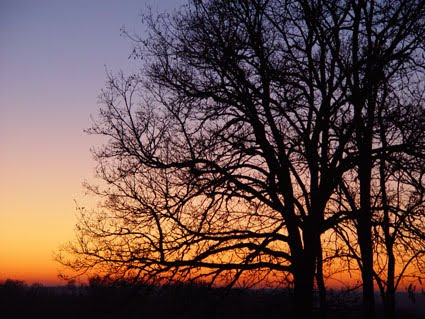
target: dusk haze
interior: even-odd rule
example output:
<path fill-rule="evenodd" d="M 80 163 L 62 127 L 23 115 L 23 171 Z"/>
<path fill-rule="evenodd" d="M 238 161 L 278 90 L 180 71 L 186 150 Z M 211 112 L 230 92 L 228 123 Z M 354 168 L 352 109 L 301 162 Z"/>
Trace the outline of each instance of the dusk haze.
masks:
<path fill-rule="evenodd" d="M 143 33 L 140 13 L 150 5 L 154 11 L 173 10 L 179 3 L 175 1 L 127 1 L 39 0 L 6 0 L 0 2 L 0 172 L 2 179 L 0 186 L 0 279 L 12 278 L 47 284 L 64 284 L 57 278 L 59 266 L 53 259 L 53 254 L 59 246 L 73 238 L 76 212 L 76 202 L 81 205 L 88 204 L 95 206 L 97 200 L 84 195 L 83 182 L 93 178 L 95 165 L 89 149 L 100 141 L 83 133 L 91 124 L 90 117 L 96 115 L 99 108 L 97 98 L 106 81 L 106 71 L 130 70 L 138 67 L 129 57 L 132 47 L 131 43 L 121 32 L 122 27 L 138 33 Z"/>

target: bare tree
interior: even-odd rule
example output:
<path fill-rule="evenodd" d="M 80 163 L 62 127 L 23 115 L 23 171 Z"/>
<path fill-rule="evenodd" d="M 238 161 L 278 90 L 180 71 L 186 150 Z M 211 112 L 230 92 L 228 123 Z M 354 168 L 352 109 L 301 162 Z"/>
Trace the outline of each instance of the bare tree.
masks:
<path fill-rule="evenodd" d="M 425 127 L 423 119 L 425 115 L 425 108 L 416 102 L 422 100 L 411 94 L 404 94 L 403 101 L 395 98 L 386 105 L 380 105 L 378 116 L 379 134 L 382 147 L 382 155 L 377 166 L 377 174 L 373 199 L 373 224 L 376 259 L 375 268 L 375 276 L 386 310 L 386 318 L 395 318 L 395 293 L 403 280 L 420 278 L 424 270 L 423 265 L 425 250 L 425 232 L 423 211 L 425 207 L 425 162 L 423 156 L 425 137 Z M 404 145 L 404 152 L 386 152 L 394 143 L 394 139 L 398 141 L 398 145 Z"/>
<path fill-rule="evenodd" d="M 401 284 L 415 280 L 420 282 L 422 278 L 424 257 L 424 231 L 423 211 L 425 206 L 424 197 L 424 171 L 425 167 L 423 158 L 424 126 L 423 116 L 424 110 L 422 105 L 402 104 L 394 95 L 390 100 L 385 99 L 385 104 L 380 103 L 378 107 L 376 136 L 379 140 L 381 151 L 379 158 L 375 160 L 371 176 L 371 188 L 372 238 L 374 258 L 373 275 L 381 294 L 387 318 L 395 318 L 395 293 Z M 345 210 L 350 211 L 354 217 L 335 226 L 337 232 L 346 244 L 343 253 L 339 252 L 339 257 L 344 256 L 357 262 L 362 271 L 363 261 L 359 247 L 353 240 L 357 227 L 355 213 L 359 210 L 360 202 L 358 196 L 359 185 L 351 181 L 345 189 Z"/>
<path fill-rule="evenodd" d="M 361 264 L 365 312 L 364 317 L 374 318 L 373 251 L 372 223 L 373 218 L 372 203 L 372 189 L 373 171 L 378 159 L 385 153 L 386 156 L 393 153 L 410 153 L 423 159 L 423 148 L 416 144 L 413 148 L 418 147 L 415 151 L 403 141 L 394 138 L 383 153 L 382 141 L 376 135 L 378 116 L 378 103 L 385 103 L 389 97 L 403 100 L 402 96 L 409 95 L 409 91 L 415 88 L 415 81 L 423 81 L 424 19 L 424 1 L 337 1 L 327 5 L 323 3 L 317 4 L 326 8 L 327 15 L 317 15 L 318 9 L 312 5 L 313 19 L 313 28 L 323 39 L 327 39 L 328 50 L 337 64 L 341 72 L 345 72 L 344 93 L 352 107 L 353 120 L 349 129 L 352 133 L 357 163 L 354 171 L 343 181 L 350 188 L 359 192 L 358 206 L 351 200 L 355 215 L 358 242 L 361 253 Z M 414 103 L 423 105 L 423 97 L 419 94 Z M 390 97 L 386 94 L 386 89 L 391 91 Z M 334 34 L 333 38 L 326 34 Z"/>
<path fill-rule="evenodd" d="M 100 270 L 120 276 L 151 280 L 194 279 L 202 277 L 218 284 L 254 284 L 274 280 L 270 284 L 294 284 L 295 309 L 299 318 L 311 318 L 314 284 L 319 287 L 323 307 L 326 298 L 322 256 L 322 235 L 346 219 L 355 220 L 361 255 L 366 314 L 373 318 L 373 264 L 371 186 L 373 166 L 383 155 L 383 146 L 375 143 L 377 104 L 385 83 L 403 83 L 410 70 L 419 70 L 422 60 L 415 55 L 421 52 L 424 8 L 422 2 L 351 1 L 191 1 L 174 15 L 145 16 L 150 32 L 146 38 L 129 35 L 135 42 L 134 57 L 144 61 L 141 72 L 130 76 L 109 74 L 107 85 L 100 98 L 102 108 L 89 133 L 107 136 L 108 142 L 94 152 L 98 165 L 98 177 L 106 183 L 101 187 L 87 185 L 88 189 L 103 199 L 103 206 L 97 211 L 82 211 L 77 230 L 77 241 L 68 247 L 75 258 L 63 262 L 78 271 Z M 350 204 L 350 190 L 358 186 L 361 200 L 341 210 L 341 195 Z M 395 144 L 385 148 L 385 155 L 411 150 Z M 394 85 L 396 96 L 405 92 Z"/>

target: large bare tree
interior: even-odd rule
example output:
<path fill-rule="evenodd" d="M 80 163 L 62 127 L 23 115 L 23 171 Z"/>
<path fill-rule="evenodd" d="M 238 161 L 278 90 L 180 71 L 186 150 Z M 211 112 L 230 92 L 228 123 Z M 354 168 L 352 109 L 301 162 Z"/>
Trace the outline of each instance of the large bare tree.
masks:
<path fill-rule="evenodd" d="M 194 279 L 202 277 L 218 284 L 253 284 L 272 280 L 271 284 L 293 284 L 296 315 L 300 318 L 311 318 L 314 284 L 318 285 L 324 305 L 326 292 L 322 272 L 322 236 L 335 226 L 354 219 L 360 248 L 364 290 L 365 314 L 373 318 L 373 264 L 371 188 L 373 167 L 382 157 L 397 152 L 416 157 L 423 154 L 423 149 L 414 154 L 402 143 L 385 146 L 376 141 L 378 105 L 384 89 L 390 87 L 399 97 L 412 87 L 406 80 L 413 71 L 421 78 L 424 14 L 423 1 L 302 1 L 253 0 L 224 1 L 191 1 L 172 15 L 145 15 L 150 32 L 145 38 L 129 35 L 135 42 L 133 57 L 142 61 L 141 71 L 132 75 L 108 75 L 107 85 L 100 97 L 102 108 L 89 133 L 108 137 L 106 144 L 94 151 L 98 166 L 98 177 L 104 182 L 99 186 L 88 185 L 91 191 L 102 198 L 102 206 L 96 211 L 82 211 L 77 230 L 78 241 L 68 247 L 75 258 L 65 262 L 77 271 L 96 270 L 146 280 Z M 357 184 L 361 199 L 346 210 L 341 209 L 341 196 L 350 201 L 350 192 Z"/>

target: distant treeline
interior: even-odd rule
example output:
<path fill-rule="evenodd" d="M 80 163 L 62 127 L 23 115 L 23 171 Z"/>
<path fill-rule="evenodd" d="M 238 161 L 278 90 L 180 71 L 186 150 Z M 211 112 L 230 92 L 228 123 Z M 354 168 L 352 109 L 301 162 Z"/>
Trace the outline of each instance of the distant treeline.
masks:
<path fill-rule="evenodd" d="M 289 319 L 293 314 L 293 295 L 290 289 L 263 289 L 213 288 L 201 282 L 178 282 L 170 285 L 156 286 L 117 280 L 112 281 L 107 278 L 93 277 L 85 284 L 77 284 L 73 280 L 62 286 L 46 286 L 39 283 L 29 284 L 21 280 L 7 279 L 0 282 L 0 292 L 1 318 L 110 318 L 114 317 L 137 318 L 219 318 L 223 319 L 232 318 L 281 318 L 284 312 Z M 330 290 L 330 318 L 357 318 L 361 315 L 360 308 L 360 293 L 355 291 L 341 290 Z M 412 307 L 402 318 L 410 318 L 409 312 L 417 318 L 418 311 Z M 418 292 L 413 297 L 424 298 L 423 292 Z M 414 300 L 410 300 L 408 305 L 413 305 Z M 313 318 L 319 318 L 319 311 Z M 316 299 L 317 311 L 319 304 Z"/>
<path fill-rule="evenodd" d="M 0 301 L 3 305 L 3 312 L 0 317 L 9 318 L 108 318 L 113 316 L 131 318 L 235 318 L 279 318 L 283 312 L 289 315 L 292 313 L 292 295 L 289 289 L 242 289 L 212 288 L 205 284 L 197 282 L 186 283 L 180 282 L 164 286 L 156 286 L 117 280 L 113 281 L 98 277 L 93 277 L 85 284 L 77 284 L 72 281 L 63 286 L 47 286 L 37 283 L 30 285 L 20 280 L 8 279 L 0 282 Z M 337 292 L 335 296 L 335 313 L 348 312 L 359 314 L 358 294 Z"/>

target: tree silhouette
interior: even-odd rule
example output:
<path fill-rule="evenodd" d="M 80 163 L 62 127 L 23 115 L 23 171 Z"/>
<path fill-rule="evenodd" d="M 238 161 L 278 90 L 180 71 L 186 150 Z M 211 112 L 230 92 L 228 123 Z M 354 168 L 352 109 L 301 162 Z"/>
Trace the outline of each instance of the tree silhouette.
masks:
<path fill-rule="evenodd" d="M 380 107 L 377 130 L 382 150 L 382 156 L 377 160 L 372 172 L 371 185 L 371 223 L 373 248 L 375 259 L 373 270 L 373 275 L 381 294 L 386 311 L 386 318 L 395 318 L 395 292 L 404 280 L 420 277 L 423 272 L 424 238 L 424 223 L 423 219 L 424 197 L 424 167 L 423 158 L 415 152 L 423 147 L 423 108 L 409 104 L 402 106 L 395 98 L 392 103 L 387 103 L 385 108 Z M 343 223 L 337 227 L 343 227 L 337 231 L 349 245 L 351 257 L 358 261 L 360 268 L 362 268 L 362 260 L 360 252 L 352 240 L 356 225 Z M 352 211 L 356 211 L 359 204 L 353 191 L 348 196 Z M 399 148 L 397 152 L 388 151 L 394 144 Z M 413 155 L 409 154 L 413 150 Z"/>
<path fill-rule="evenodd" d="M 82 209 L 77 227 L 77 241 L 67 248 L 75 258 L 61 261 L 78 271 L 94 270 L 149 282 L 200 278 L 222 285 L 268 283 L 293 285 L 297 318 L 311 318 L 314 286 L 319 286 L 323 310 L 327 298 L 323 275 L 322 238 L 345 223 L 358 238 L 357 258 L 362 272 L 365 318 L 374 318 L 374 241 L 373 230 L 374 208 L 372 203 L 374 172 L 390 158 L 405 155 L 422 162 L 424 154 L 423 132 L 415 132 L 397 124 L 403 138 L 381 138 L 392 132 L 380 131 L 402 108 L 414 103 L 419 114 L 423 114 L 423 61 L 424 1 L 266 1 L 197 1 L 191 2 L 172 15 L 145 15 L 150 32 L 145 38 L 129 35 L 135 42 L 133 57 L 142 61 L 142 72 L 128 76 L 108 74 L 107 85 L 100 97 L 102 108 L 89 133 L 108 137 L 106 144 L 94 150 L 101 186 L 87 185 L 88 189 L 101 198 L 103 204 L 96 212 Z M 418 119 L 418 127 L 423 128 L 423 121 Z"/>

